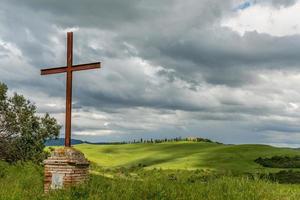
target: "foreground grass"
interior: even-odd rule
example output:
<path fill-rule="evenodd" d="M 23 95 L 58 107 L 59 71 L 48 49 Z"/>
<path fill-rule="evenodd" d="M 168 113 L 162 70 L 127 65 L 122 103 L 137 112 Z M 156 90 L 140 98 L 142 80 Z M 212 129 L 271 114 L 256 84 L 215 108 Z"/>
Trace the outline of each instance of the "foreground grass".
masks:
<path fill-rule="evenodd" d="M 114 145 L 97 145 L 87 144 L 75 145 L 75 147 L 84 153 L 88 159 L 100 165 L 108 168 L 117 167 L 130 167 L 140 165 L 144 166 L 148 169 L 158 168 L 167 169 L 181 169 L 185 170 L 208 169 L 219 171 L 231 171 L 235 173 L 255 173 L 278 172 L 280 169 L 265 168 L 253 161 L 258 157 L 287 156 L 300 156 L 300 151 L 298 150 L 286 148 L 278 148 L 266 145 L 225 145 L 213 143 L 199 142 L 166 142 L 168 143 L 150 144 L 136 144 Z"/>
<path fill-rule="evenodd" d="M 0 163 L 0 200 L 21 199 L 68 199 L 73 200 L 80 199 L 84 200 L 89 199 L 126 199 L 190 199 L 221 200 L 256 200 L 266 199 L 275 200 L 282 200 L 286 199 L 291 200 L 296 200 L 300 199 L 300 187 L 297 185 L 282 185 L 258 179 L 252 179 L 245 177 L 239 177 L 221 176 L 213 175 L 201 170 L 194 171 L 154 170 L 141 170 L 129 171 L 122 169 L 108 172 L 114 175 L 110 178 L 100 175 L 91 175 L 90 180 L 85 184 L 79 187 L 69 189 L 55 192 L 48 195 L 43 195 L 43 180 L 42 167 L 31 164 L 19 165 L 10 166 L 4 163 Z M 105 175 L 106 171 L 99 171 L 99 173 Z"/>

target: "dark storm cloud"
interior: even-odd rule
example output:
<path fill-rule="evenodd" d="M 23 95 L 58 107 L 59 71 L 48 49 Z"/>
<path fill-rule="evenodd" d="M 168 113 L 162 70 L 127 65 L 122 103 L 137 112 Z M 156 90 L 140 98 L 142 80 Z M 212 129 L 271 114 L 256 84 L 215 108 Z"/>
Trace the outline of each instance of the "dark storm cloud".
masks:
<path fill-rule="evenodd" d="M 58 26 L 67 27 L 75 26 L 90 27 L 96 26 L 102 29 L 101 23 L 109 23 L 116 27 L 103 29 L 111 29 L 119 33 L 114 40 L 120 43 L 125 41 L 136 46 L 139 56 L 164 67 L 176 70 L 178 76 L 189 81 L 199 82 L 196 75 L 200 73 L 212 84 L 225 84 L 233 87 L 244 83 L 251 83 L 255 77 L 245 74 L 243 67 L 270 67 L 295 66 L 299 60 L 296 52 L 300 49 L 300 41 L 299 36 L 278 38 L 253 32 L 246 34 L 242 37 L 228 29 L 210 25 L 218 22 L 223 15 L 228 14 L 232 5 L 230 1 L 192 1 L 192 3 L 183 3 L 176 1 L 167 4 L 156 1 L 149 3 L 145 1 L 91 1 L 85 2 L 77 1 L 70 3 L 66 1 L 20 1 L 19 4 L 30 9 L 22 14 L 30 16 L 30 10 L 34 10 L 36 14 L 44 16 L 45 24 L 57 23 Z M 53 56 L 53 52 L 48 45 L 55 45 L 49 39 L 48 35 L 54 31 L 44 25 L 33 16 L 21 19 L 16 16 L 5 24 L 12 24 L 14 20 L 20 23 L 13 27 L 20 27 L 14 31 L 16 42 L 21 49 L 25 49 L 24 53 L 35 66 L 41 66 Z M 119 52 L 124 47 L 114 44 L 111 51 L 100 52 L 87 48 L 87 54 L 94 54 L 112 56 L 121 56 Z M 271 1 L 275 5 L 290 5 L 293 1 Z M 30 31 L 34 40 L 26 38 Z M 9 1 L 8 5 L 13 6 L 16 1 Z M 33 31 L 37 24 L 43 27 Z M 55 65 L 59 62 L 53 60 Z M 46 30 L 46 34 L 41 33 Z"/>
<path fill-rule="evenodd" d="M 249 32 L 242 36 L 227 29 L 218 27 L 208 30 L 204 27 L 194 30 L 190 34 L 190 29 L 183 30 L 187 35 L 178 34 L 170 36 L 161 36 L 160 39 L 150 40 L 146 40 L 141 45 L 142 38 L 136 42 L 140 47 L 142 56 L 156 63 L 166 67 L 175 69 L 180 74 L 192 77 L 200 73 L 205 76 L 206 80 L 213 84 L 225 84 L 231 86 L 237 86 L 246 83 L 251 83 L 254 78 L 251 73 L 247 73 L 253 69 L 266 68 L 275 69 L 289 67 L 294 68 L 298 66 L 300 60 L 297 52 L 300 52 L 300 36 L 275 37 L 265 34 L 259 34 L 256 32 Z M 151 49 L 150 53 L 147 48 Z"/>
<path fill-rule="evenodd" d="M 142 17 L 143 17 L 143 13 L 137 8 L 139 0 L 122 1 L 116 0 L 89 0 L 83 1 L 79 0 L 69 1 L 63 1 L 59 0 L 49 1 L 31 0 L 27 1 L 9 0 L 8 3 L 12 5 L 16 5 L 23 6 L 31 10 L 35 11 L 36 16 L 41 14 L 47 17 L 51 17 L 54 23 L 57 23 L 63 26 L 89 26 L 89 27 L 97 25 L 98 26 L 111 27 L 118 26 L 120 22 L 124 23 L 126 21 L 135 21 Z"/>
<path fill-rule="evenodd" d="M 0 60 L 1 68 L 0 80 L 4 81 L 15 91 L 21 91 L 37 101 L 41 112 L 51 112 L 58 115 L 63 109 L 65 75 L 39 77 L 39 70 L 43 67 L 65 66 L 65 33 L 69 28 L 78 29 L 74 34 L 74 63 L 102 61 L 103 67 L 100 71 L 79 72 L 74 74 L 74 109 L 86 113 L 104 112 L 99 114 L 108 117 L 91 119 L 78 114 L 78 124 L 73 126 L 76 132 L 92 132 L 98 129 L 108 131 L 99 134 L 107 134 L 111 131 L 126 139 L 130 133 L 139 137 L 139 133 L 164 137 L 163 132 L 167 135 L 210 130 L 217 139 L 217 131 L 226 129 L 225 134 L 232 135 L 233 130 L 240 131 L 246 128 L 245 135 L 255 129 L 265 131 L 271 130 L 285 131 L 286 121 L 273 127 L 268 124 L 275 122 L 274 118 L 281 114 L 296 119 L 295 113 L 286 113 L 285 109 L 298 109 L 290 103 L 297 103 L 299 93 L 295 91 L 289 95 L 287 87 L 278 89 L 286 92 L 279 95 L 265 79 L 269 72 L 284 70 L 291 76 L 292 72 L 298 73 L 300 45 L 300 35 L 279 37 L 253 32 L 247 32 L 242 36 L 228 28 L 220 26 L 222 19 L 235 15 L 232 8 L 236 7 L 236 1 L 202 0 L 183 1 L 179 0 L 166 1 L 123 0 L 50 1 L 27 0 L 29 1 L 3 0 L 0 10 Z M 274 1 L 256 1 L 268 6 L 279 7 L 292 6 L 296 1 Z M 257 122 L 256 117 L 270 117 L 265 126 Z M 16 56 L 21 58 L 10 67 L 6 66 Z M 19 74 L 19 69 L 27 69 Z M 216 122 L 220 127 L 210 124 Z M 254 134 L 251 138 L 260 137 Z M 229 121 L 235 125 L 228 125 Z M 54 110 L 53 105 L 58 106 Z M 84 123 L 79 121 L 85 119 Z M 260 73 L 264 73 L 261 78 Z"/>
<path fill-rule="evenodd" d="M 203 35 L 200 31 L 197 39 L 188 39 L 184 42 L 176 42 L 167 46 L 162 45 L 158 47 L 159 51 L 163 54 L 179 61 L 184 60 L 193 61 L 198 68 L 205 67 L 211 69 L 227 68 L 234 67 L 245 67 L 260 66 L 270 64 L 272 65 L 268 67 L 281 67 L 282 65 L 293 66 L 299 63 L 300 58 L 297 55 L 299 54 L 295 50 L 300 49 L 300 36 L 284 37 L 278 38 L 267 35 L 259 34 L 256 32 L 249 32 L 242 36 L 237 35 L 231 32 L 220 29 L 220 34 L 224 33 L 226 37 L 213 36 L 207 32 Z"/>

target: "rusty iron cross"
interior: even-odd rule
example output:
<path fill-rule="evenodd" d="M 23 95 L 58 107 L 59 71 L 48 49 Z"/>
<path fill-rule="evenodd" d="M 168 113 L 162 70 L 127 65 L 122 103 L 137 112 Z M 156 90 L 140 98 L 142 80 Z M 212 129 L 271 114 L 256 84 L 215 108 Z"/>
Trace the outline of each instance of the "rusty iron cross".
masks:
<path fill-rule="evenodd" d="M 67 75 L 66 84 L 66 106 L 65 127 L 65 146 L 70 148 L 71 144 L 71 123 L 72 101 L 72 73 L 73 71 L 77 71 L 93 69 L 100 68 L 100 62 L 85 64 L 73 65 L 73 32 L 68 32 L 67 35 L 67 66 L 54 68 L 42 69 L 41 71 L 41 75 L 47 75 L 61 73 L 65 73 L 65 71 Z"/>

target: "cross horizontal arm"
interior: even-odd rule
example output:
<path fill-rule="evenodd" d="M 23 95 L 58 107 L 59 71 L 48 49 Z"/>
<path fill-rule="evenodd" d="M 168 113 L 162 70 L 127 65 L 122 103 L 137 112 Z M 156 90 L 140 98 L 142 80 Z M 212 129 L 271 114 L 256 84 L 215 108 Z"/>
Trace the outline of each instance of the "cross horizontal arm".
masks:
<path fill-rule="evenodd" d="M 97 63 L 92 63 L 84 64 L 74 65 L 71 67 L 71 71 L 77 71 L 93 69 L 100 68 L 100 64 L 102 64 L 99 62 L 95 62 Z M 41 71 L 41 75 L 48 75 L 52 74 L 63 73 L 67 71 L 69 69 L 66 67 L 59 67 L 55 68 L 43 69 Z"/>
<path fill-rule="evenodd" d="M 46 75 L 53 74 L 62 73 L 67 71 L 67 67 L 58 67 L 56 68 L 42 69 L 41 71 L 41 75 Z"/>
<path fill-rule="evenodd" d="M 99 68 L 101 67 L 101 63 L 99 62 L 97 62 L 95 63 L 82 64 L 76 65 L 72 65 L 74 66 L 70 69 L 73 71 L 77 71 L 86 70 Z"/>

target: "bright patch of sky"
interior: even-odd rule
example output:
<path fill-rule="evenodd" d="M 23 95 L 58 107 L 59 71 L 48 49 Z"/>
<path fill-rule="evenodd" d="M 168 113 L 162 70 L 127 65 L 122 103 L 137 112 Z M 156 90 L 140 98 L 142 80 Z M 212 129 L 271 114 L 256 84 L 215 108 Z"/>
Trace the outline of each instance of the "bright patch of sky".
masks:
<path fill-rule="evenodd" d="M 268 4 L 263 4 L 264 1 L 260 1 L 260 3 L 253 1 L 247 1 L 238 5 L 235 10 L 236 14 L 229 18 L 224 19 L 221 23 L 222 27 L 227 27 L 237 32 L 241 35 L 243 35 L 247 32 L 255 31 L 259 33 L 269 34 L 270 35 L 279 37 L 293 35 L 300 33 L 300 22 L 292 19 L 300 19 L 300 2 L 296 3 L 289 7 L 271 7 L 266 5 Z"/>
<path fill-rule="evenodd" d="M 248 8 L 252 5 L 253 5 L 253 2 L 249 1 L 245 1 L 247 2 L 244 2 L 240 4 L 234 9 L 235 11 L 247 9 Z"/>

